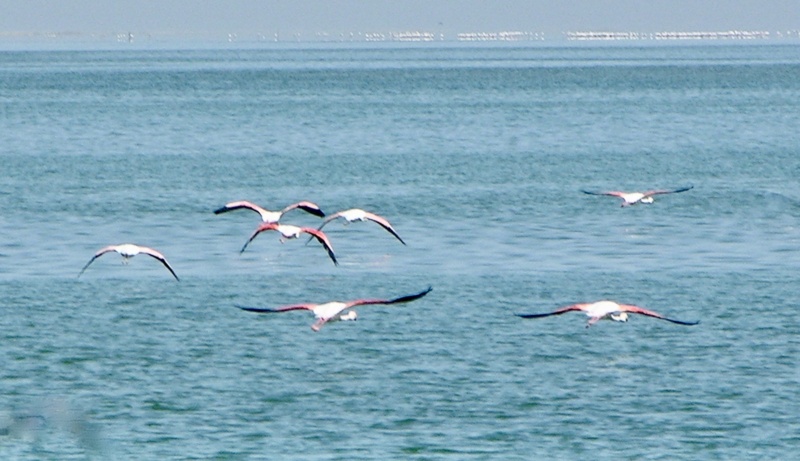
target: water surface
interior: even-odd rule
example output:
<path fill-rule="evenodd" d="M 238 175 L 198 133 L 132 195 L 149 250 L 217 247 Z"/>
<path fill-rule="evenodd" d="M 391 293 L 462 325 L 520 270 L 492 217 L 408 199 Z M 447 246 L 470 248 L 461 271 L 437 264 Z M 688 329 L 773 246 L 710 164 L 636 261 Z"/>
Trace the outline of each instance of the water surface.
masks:
<path fill-rule="evenodd" d="M 798 450 L 798 334 L 796 304 L 800 153 L 800 55 L 794 46 L 643 47 L 280 48 L 257 50 L 0 52 L 0 204 L 0 273 L 1 315 L 0 454 L 12 459 L 784 459 Z M 329 213 L 357 206 L 389 218 L 407 247 L 373 223 L 326 225 L 341 265 L 336 268 L 318 246 L 261 234 L 242 255 L 238 252 L 259 221 L 255 213 L 212 214 L 218 206 L 243 198 L 275 210 L 298 200 L 313 200 Z M 434 291 L 411 305 L 362 307 L 358 322 L 331 324 L 313 334 L 310 314 L 257 315 L 239 311 L 234 304 L 273 305 L 411 294 L 431 285 Z M 637 316 L 626 324 L 603 322 L 587 330 L 580 314 L 525 321 L 513 315 L 608 298 L 641 305 L 675 318 L 702 322 L 691 328 Z M 158 262 L 141 255 L 124 266 L 116 254 L 101 257 L 78 279 L 80 269 L 101 246 L 128 241 L 162 250 L 182 280 L 178 284 Z M 589 190 L 669 188 L 693 184 L 690 192 L 658 197 L 653 205 L 622 208 L 615 199 L 581 194 Z M 319 219 L 296 210 L 285 217 L 287 223 L 317 227 Z"/>

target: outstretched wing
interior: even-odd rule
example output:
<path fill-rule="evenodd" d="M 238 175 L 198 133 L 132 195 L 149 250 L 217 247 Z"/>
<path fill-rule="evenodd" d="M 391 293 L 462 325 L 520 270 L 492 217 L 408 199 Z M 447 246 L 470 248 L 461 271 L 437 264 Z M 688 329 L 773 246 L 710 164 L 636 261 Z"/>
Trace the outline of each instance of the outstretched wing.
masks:
<path fill-rule="evenodd" d="M 325 225 L 334 220 L 340 217 L 341 217 L 343 212 L 340 211 L 326 217 L 322 223 L 317 229 L 317 230 L 321 230 Z"/>
<path fill-rule="evenodd" d="M 620 305 L 620 309 L 625 312 L 635 313 L 659 319 L 668 321 L 674 323 L 684 325 L 695 325 L 699 323 L 699 321 L 691 322 L 682 321 L 668 318 L 656 312 L 632 305 Z"/>
<path fill-rule="evenodd" d="M 116 245 L 109 245 L 97 251 L 93 256 L 80 271 L 77 277 L 79 278 L 86 269 L 92 264 L 94 260 L 103 255 L 109 252 L 116 251 Z"/>
<path fill-rule="evenodd" d="M 668 190 L 670 189 L 660 190 L 654 190 L 648 191 L 644 193 L 644 196 L 650 196 L 663 194 L 678 193 L 687 191 L 693 189 L 693 186 L 688 186 L 683 188 Z"/>
<path fill-rule="evenodd" d="M 180 281 L 179 277 L 178 277 L 173 269 L 166 259 L 163 254 L 154 249 L 148 247 L 144 247 L 140 246 L 139 248 L 141 253 L 146 254 L 160 261 L 172 274 L 177 281 Z"/>
<path fill-rule="evenodd" d="M 288 206 L 282 210 L 282 213 L 298 208 L 306 212 L 314 215 L 320 217 L 325 217 L 325 214 L 318 205 L 312 202 L 306 201 L 302 201 L 295 203 Z"/>
<path fill-rule="evenodd" d="M 383 299 L 361 299 L 352 301 L 348 303 L 348 307 L 351 307 L 359 305 L 380 304 L 394 304 L 410 302 L 421 298 L 428 294 L 432 289 L 431 285 L 427 289 L 415 294 L 407 295 L 392 299 L 387 300 Z"/>
<path fill-rule="evenodd" d="M 324 226 L 330 222 L 342 216 L 342 211 L 327 216 L 322 223 L 316 230 L 321 231 Z M 313 235 L 306 240 L 305 245 L 306 245 L 313 239 L 315 239 Z"/>
<path fill-rule="evenodd" d="M 583 193 L 591 195 L 611 196 L 623 198 L 624 192 L 618 191 L 594 191 L 582 190 Z"/>
<path fill-rule="evenodd" d="M 244 245 L 240 251 L 240 253 L 243 253 L 248 245 L 262 232 L 268 230 L 277 230 L 277 224 L 273 223 L 261 223 L 253 233 L 248 240 Z"/>
<path fill-rule="evenodd" d="M 567 312 L 582 310 L 585 304 L 575 304 L 568 306 L 564 307 L 551 312 L 545 313 L 523 314 L 517 313 L 514 315 L 524 318 L 539 318 L 563 314 Z"/>
<path fill-rule="evenodd" d="M 389 222 L 389 221 L 384 218 L 373 213 L 368 212 L 364 212 L 365 217 L 370 220 L 380 225 L 398 239 L 402 244 L 406 245 L 406 244 L 393 228 Z"/>
<path fill-rule="evenodd" d="M 219 214 L 239 209 L 249 209 L 256 212 L 260 215 L 267 213 L 267 210 L 251 202 L 247 201 L 235 201 L 226 204 L 226 205 L 214 211 L 214 214 Z"/>
<path fill-rule="evenodd" d="M 298 310 L 312 310 L 316 306 L 313 304 L 298 304 L 294 305 L 290 305 L 276 308 L 266 308 L 254 307 L 239 305 L 234 305 L 239 309 L 251 312 L 260 313 L 275 313 L 291 311 Z"/>
<path fill-rule="evenodd" d="M 331 244 L 327 236 L 321 231 L 315 229 L 309 228 L 301 228 L 301 231 L 309 234 L 318 240 L 323 246 L 326 250 L 333 263 L 338 266 L 338 262 L 336 258 Z"/>

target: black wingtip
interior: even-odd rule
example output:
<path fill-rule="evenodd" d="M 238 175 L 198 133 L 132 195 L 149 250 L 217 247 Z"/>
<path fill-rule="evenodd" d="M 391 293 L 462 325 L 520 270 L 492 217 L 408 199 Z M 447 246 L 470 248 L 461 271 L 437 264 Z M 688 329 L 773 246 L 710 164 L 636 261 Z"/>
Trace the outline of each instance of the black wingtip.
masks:
<path fill-rule="evenodd" d="M 682 321 L 671 319 L 666 319 L 669 321 L 677 324 L 690 326 L 697 325 L 701 322 L 699 321 L 688 322 L 686 321 Z"/>
<path fill-rule="evenodd" d="M 274 309 L 266 308 L 260 308 L 256 307 L 246 306 L 235 304 L 234 306 L 239 309 L 242 310 L 250 312 L 261 313 L 266 313 L 275 312 L 275 310 Z"/>
<path fill-rule="evenodd" d="M 213 211 L 214 214 L 220 214 L 225 212 L 229 210 L 228 209 L 227 207 L 222 207 Z"/>
<path fill-rule="evenodd" d="M 429 286 L 428 288 L 418 293 L 404 296 L 392 300 L 387 304 L 403 303 L 416 300 L 425 296 L 432 291 L 432 286 Z"/>
<path fill-rule="evenodd" d="M 537 313 L 531 314 L 515 313 L 516 316 L 527 319 L 532 318 L 539 318 L 546 317 L 552 315 L 552 313 Z"/>

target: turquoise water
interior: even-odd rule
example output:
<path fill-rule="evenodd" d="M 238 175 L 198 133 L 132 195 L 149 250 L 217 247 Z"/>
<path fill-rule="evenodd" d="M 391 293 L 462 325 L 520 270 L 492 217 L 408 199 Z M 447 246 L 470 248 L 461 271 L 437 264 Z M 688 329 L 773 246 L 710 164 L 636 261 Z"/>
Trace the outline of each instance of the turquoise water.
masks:
<path fill-rule="evenodd" d="M 354 48 L 329 46 L 241 50 L 0 51 L 0 306 L 0 454 L 6 459 L 609 459 L 788 459 L 800 449 L 797 287 L 800 204 L 800 49 L 794 46 Z M 407 247 L 373 223 L 329 224 L 325 227 L 341 265 L 336 268 L 316 245 L 261 234 L 242 255 L 238 252 L 259 221 L 254 212 L 211 213 L 225 203 L 244 198 L 274 210 L 299 200 L 313 200 L 329 213 L 358 206 L 389 218 Z M 303 311 L 261 316 L 237 310 L 235 304 L 267 306 L 413 294 L 431 284 L 433 292 L 410 305 L 361 307 L 358 322 L 328 324 L 317 334 L 308 329 L 314 317 Z M 587 330 L 582 314 L 527 320 L 512 315 L 602 299 L 641 305 L 677 319 L 701 321 L 692 328 L 637 316 L 626 324 L 602 322 Z M 182 280 L 178 284 L 157 261 L 140 255 L 124 266 L 116 253 L 101 257 L 78 279 L 77 274 L 98 248 L 129 241 L 161 250 Z M 640 190 L 694 185 L 690 192 L 657 197 L 655 204 L 621 208 L 615 198 L 584 195 L 580 190 Z M 293 210 L 283 222 L 317 227 L 319 218 Z"/>

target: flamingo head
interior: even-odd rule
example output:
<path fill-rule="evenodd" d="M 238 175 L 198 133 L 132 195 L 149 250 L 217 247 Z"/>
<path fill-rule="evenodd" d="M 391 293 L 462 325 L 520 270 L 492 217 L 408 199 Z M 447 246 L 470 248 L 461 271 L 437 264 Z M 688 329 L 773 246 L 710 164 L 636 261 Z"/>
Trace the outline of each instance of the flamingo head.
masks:
<path fill-rule="evenodd" d="M 627 322 L 629 317 L 627 313 L 625 312 L 619 312 L 615 313 L 610 313 L 610 318 L 615 321 L 622 322 Z"/>
<path fill-rule="evenodd" d="M 353 321 L 357 320 L 358 315 L 357 315 L 356 311 L 351 310 L 341 315 L 340 318 L 341 321 Z"/>
<path fill-rule="evenodd" d="M 651 196 L 646 196 L 648 197 L 643 197 L 640 201 L 641 203 L 650 204 L 654 202 L 654 198 Z"/>

